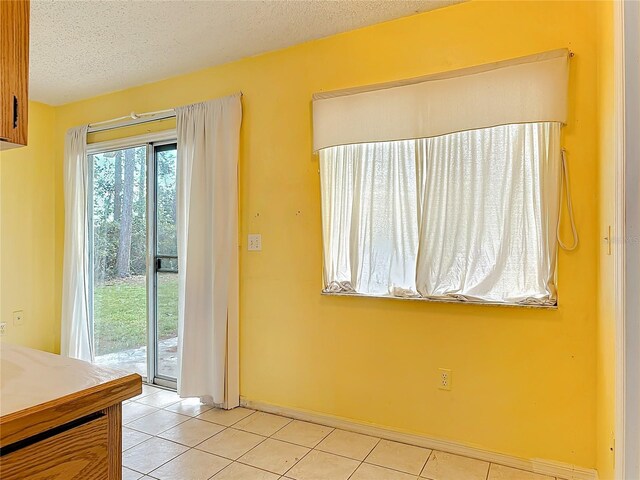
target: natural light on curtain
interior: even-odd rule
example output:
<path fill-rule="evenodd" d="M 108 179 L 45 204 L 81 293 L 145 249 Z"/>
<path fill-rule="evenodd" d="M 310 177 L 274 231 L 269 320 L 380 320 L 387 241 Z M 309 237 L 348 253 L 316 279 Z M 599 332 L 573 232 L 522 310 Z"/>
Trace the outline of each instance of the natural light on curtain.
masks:
<path fill-rule="evenodd" d="M 538 122 L 479 129 L 421 139 L 357 144 L 325 148 L 320 151 L 324 247 L 325 292 L 452 300 L 551 305 L 556 303 L 555 275 L 561 156 L 559 122 Z"/>
<path fill-rule="evenodd" d="M 177 211 L 178 219 L 177 238 L 179 270 L 178 354 L 179 358 L 178 393 L 182 398 L 200 397 L 201 401 L 228 409 L 239 406 L 239 362 L 238 331 L 239 326 L 238 299 L 239 280 L 238 251 L 238 211 L 237 178 L 242 112 L 241 93 L 226 97 L 176 108 L 178 158 L 177 169 Z"/>
<path fill-rule="evenodd" d="M 89 278 L 89 245 L 87 145 L 86 141 L 88 125 L 69 129 L 65 138 L 64 169 L 65 226 L 63 272 L 61 330 L 61 354 L 67 356 L 87 361 L 94 361 L 94 349 L 90 313 Z"/>

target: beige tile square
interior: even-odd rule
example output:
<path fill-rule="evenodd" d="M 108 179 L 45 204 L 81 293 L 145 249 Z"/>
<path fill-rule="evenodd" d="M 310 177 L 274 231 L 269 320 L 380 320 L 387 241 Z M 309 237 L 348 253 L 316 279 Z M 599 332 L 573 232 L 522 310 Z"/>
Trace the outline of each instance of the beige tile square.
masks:
<path fill-rule="evenodd" d="M 142 383 L 142 394 L 144 395 L 153 394 L 163 389 L 159 387 L 158 386 L 147 383 Z"/>
<path fill-rule="evenodd" d="M 197 416 L 197 418 L 225 426 L 230 426 L 251 415 L 256 411 L 240 407 L 230 410 L 226 410 L 215 408 L 209 410 Z"/>
<path fill-rule="evenodd" d="M 489 463 L 487 462 L 471 458 L 438 451 L 433 451 L 420 476 L 426 478 L 433 480 L 486 480 L 489 467 Z"/>
<path fill-rule="evenodd" d="M 122 427 L 122 451 L 126 450 L 147 440 L 152 436 L 126 427 Z"/>
<path fill-rule="evenodd" d="M 252 415 L 245 418 L 234 425 L 234 428 L 265 436 L 270 436 L 292 421 L 290 418 L 280 416 L 263 412 L 257 412 Z"/>
<path fill-rule="evenodd" d="M 207 480 L 231 463 L 229 460 L 199 450 L 191 449 L 155 470 L 150 473 L 150 475 L 160 480 Z"/>
<path fill-rule="evenodd" d="M 158 410 L 157 408 L 135 402 L 130 402 L 122 406 L 122 421 L 124 425 L 130 422 L 143 417 Z"/>
<path fill-rule="evenodd" d="M 137 395 L 138 396 L 132 398 L 131 401 L 136 401 L 144 397 L 158 392 L 162 390 L 161 389 L 144 383 L 142 385 L 142 390 L 141 394 Z"/>
<path fill-rule="evenodd" d="M 200 402 L 199 398 L 187 398 L 189 399 L 184 399 L 179 402 L 172 404 L 163 408 L 167 410 L 177 413 L 194 417 L 199 415 L 213 408 L 213 406 L 204 404 Z"/>
<path fill-rule="evenodd" d="M 161 465 L 171 460 L 187 450 L 187 447 L 162 439 L 154 437 L 142 443 L 131 448 L 124 452 L 122 461 L 123 466 L 142 473 L 147 474 Z"/>
<path fill-rule="evenodd" d="M 294 420 L 283 428 L 274 434 L 273 438 L 308 447 L 313 448 L 333 430 L 333 428 L 297 420 Z"/>
<path fill-rule="evenodd" d="M 331 453 L 363 461 L 380 440 L 379 438 L 336 429 L 323 440 L 316 448 L 317 449 L 326 452 Z"/>
<path fill-rule="evenodd" d="M 277 480 L 282 477 L 276 474 L 262 470 L 246 465 L 234 462 L 213 477 L 212 480 Z"/>
<path fill-rule="evenodd" d="M 287 473 L 287 477 L 297 480 L 347 480 L 360 464 L 358 461 L 319 451 L 313 450 L 299 462 Z"/>
<path fill-rule="evenodd" d="M 157 435 L 159 437 L 169 440 L 191 447 L 193 447 L 200 443 L 225 429 L 223 426 L 201 420 L 194 418 L 190 419 L 171 428 Z"/>
<path fill-rule="evenodd" d="M 127 424 L 128 427 L 151 435 L 156 435 L 177 425 L 189 419 L 190 417 L 163 410 L 157 410 L 157 411 L 131 422 Z"/>
<path fill-rule="evenodd" d="M 272 439 L 267 439 L 244 455 L 238 460 L 239 462 L 282 475 L 294 465 L 305 455 L 309 452 L 308 448 Z"/>
<path fill-rule="evenodd" d="M 210 438 L 197 446 L 197 448 L 229 459 L 236 460 L 263 441 L 265 440 L 265 437 L 231 428 L 227 428 L 226 430 Z"/>
<path fill-rule="evenodd" d="M 408 474 L 374 465 L 362 463 L 350 478 L 350 480 L 418 480 L 417 476 Z"/>
<path fill-rule="evenodd" d="M 366 458 L 365 462 L 415 475 L 420 474 L 432 450 L 382 439 Z"/>
<path fill-rule="evenodd" d="M 159 408 L 162 408 L 181 401 L 181 399 L 176 392 L 165 390 L 158 390 L 158 391 L 149 395 L 140 398 L 137 402 Z"/>
<path fill-rule="evenodd" d="M 492 463 L 490 466 L 489 473 L 487 480 L 554 480 L 554 477 L 529 472 Z"/>
<path fill-rule="evenodd" d="M 122 480 L 139 480 L 143 475 L 139 473 L 129 469 L 123 466 L 122 471 Z"/>

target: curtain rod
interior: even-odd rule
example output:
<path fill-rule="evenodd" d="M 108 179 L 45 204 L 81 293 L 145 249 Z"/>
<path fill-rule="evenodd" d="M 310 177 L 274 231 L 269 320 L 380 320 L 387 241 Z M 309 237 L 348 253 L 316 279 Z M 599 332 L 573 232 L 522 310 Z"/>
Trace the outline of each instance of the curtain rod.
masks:
<path fill-rule="evenodd" d="M 93 133 L 142 124 L 175 117 L 176 115 L 173 109 L 137 114 L 133 111 L 130 115 L 95 123 L 89 124 L 88 133 Z"/>

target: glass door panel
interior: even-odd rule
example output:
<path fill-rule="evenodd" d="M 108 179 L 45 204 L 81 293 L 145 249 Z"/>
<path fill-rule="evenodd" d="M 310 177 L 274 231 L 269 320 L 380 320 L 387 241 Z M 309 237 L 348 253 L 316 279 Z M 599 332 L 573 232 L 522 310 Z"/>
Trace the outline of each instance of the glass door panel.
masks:
<path fill-rule="evenodd" d="M 88 156 L 91 168 L 90 233 L 90 254 L 92 265 L 91 277 L 93 329 L 96 363 L 125 370 L 147 376 L 147 327 L 148 321 L 146 295 L 147 198 L 146 179 L 147 146 L 137 146 L 129 148 L 98 153 Z"/>
<path fill-rule="evenodd" d="M 155 185 L 155 239 L 155 308 L 156 314 L 155 323 L 156 359 L 155 364 L 156 374 L 158 378 L 175 382 L 177 377 L 178 289 L 177 225 L 176 220 L 176 175 L 177 147 L 175 143 L 154 146 L 156 184 Z"/>

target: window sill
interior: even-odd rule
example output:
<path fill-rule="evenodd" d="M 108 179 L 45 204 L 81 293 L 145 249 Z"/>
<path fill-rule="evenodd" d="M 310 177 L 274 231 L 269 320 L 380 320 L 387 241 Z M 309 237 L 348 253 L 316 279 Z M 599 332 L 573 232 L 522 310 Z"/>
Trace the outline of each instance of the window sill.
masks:
<path fill-rule="evenodd" d="M 549 310 L 558 310 L 557 303 L 553 305 L 533 304 L 507 303 L 494 302 L 476 301 L 466 301 L 454 299 L 437 299 L 429 298 L 407 297 L 399 297 L 379 295 L 370 295 L 355 293 L 348 293 L 326 292 L 322 291 L 320 295 L 330 297 L 350 297 L 361 298 L 384 299 L 418 302 L 424 302 L 442 304 L 477 305 L 478 306 L 492 306 L 512 308 L 538 309 Z"/>

